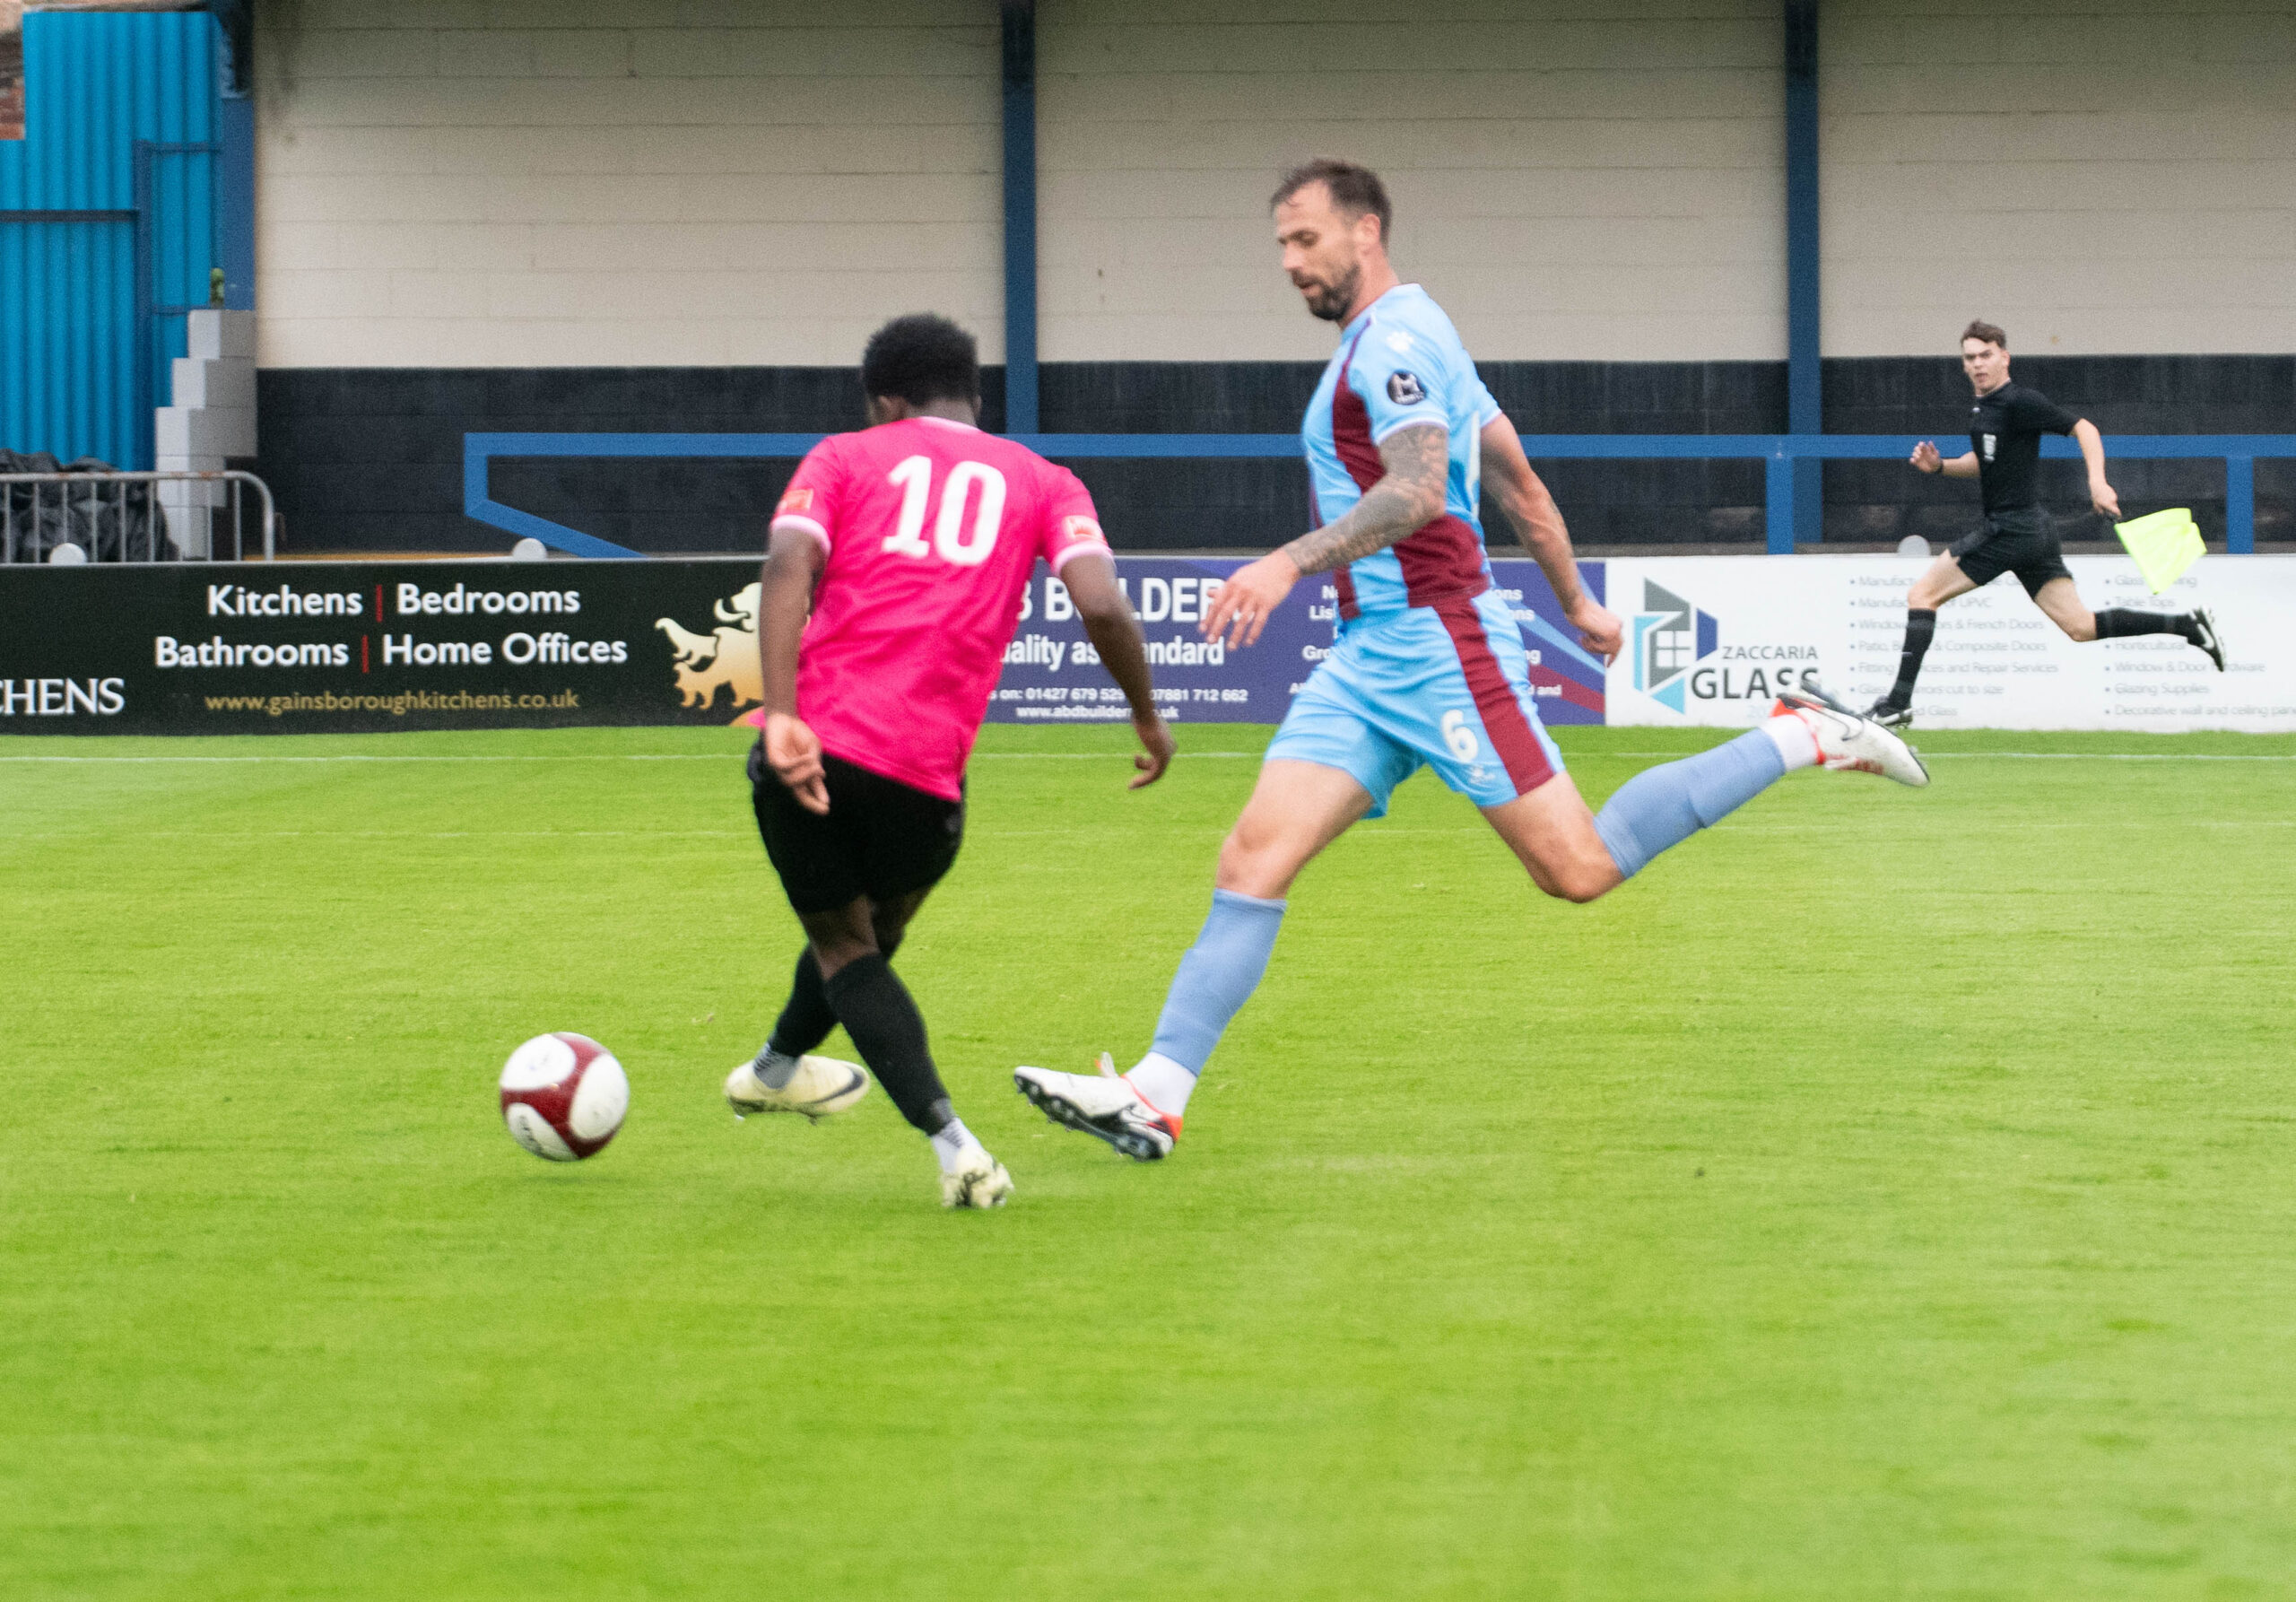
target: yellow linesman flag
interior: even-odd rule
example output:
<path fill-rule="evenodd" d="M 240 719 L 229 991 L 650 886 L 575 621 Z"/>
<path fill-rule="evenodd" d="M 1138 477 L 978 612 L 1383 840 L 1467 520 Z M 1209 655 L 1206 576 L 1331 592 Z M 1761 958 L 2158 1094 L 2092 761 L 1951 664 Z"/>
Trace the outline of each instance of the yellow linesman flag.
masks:
<path fill-rule="evenodd" d="M 2164 592 L 2205 553 L 2205 544 L 2188 509 L 2172 509 L 2114 525 L 2117 534 L 2137 565 L 2154 596 Z"/>

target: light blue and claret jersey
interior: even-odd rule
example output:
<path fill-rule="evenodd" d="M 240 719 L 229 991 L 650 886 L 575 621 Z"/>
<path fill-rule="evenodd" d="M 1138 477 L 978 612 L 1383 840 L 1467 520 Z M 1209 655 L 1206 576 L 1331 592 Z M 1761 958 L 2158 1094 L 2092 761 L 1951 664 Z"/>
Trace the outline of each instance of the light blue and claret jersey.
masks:
<path fill-rule="evenodd" d="M 1377 448 L 1402 428 L 1434 423 L 1448 431 L 1449 461 L 1444 513 L 1398 543 L 1335 571 L 1340 616 L 1344 622 L 1478 596 L 1492 586 L 1479 522 L 1480 432 L 1500 414 L 1448 317 L 1419 284 L 1402 284 L 1386 292 L 1346 326 L 1306 414 L 1302 432 L 1319 526 L 1343 517 L 1386 473 Z"/>

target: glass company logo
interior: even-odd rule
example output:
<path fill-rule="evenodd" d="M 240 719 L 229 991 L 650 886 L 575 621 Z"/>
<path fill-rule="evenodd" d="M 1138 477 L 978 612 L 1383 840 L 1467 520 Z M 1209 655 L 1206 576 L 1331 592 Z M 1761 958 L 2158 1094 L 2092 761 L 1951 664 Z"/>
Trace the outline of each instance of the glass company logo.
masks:
<path fill-rule="evenodd" d="M 1653 581 L 1644 581 L 1643 609 L 1633 617 L 1633 688 L 1677 714 L 1688 714 L 1694 704 L 1761 702 L 1818 678 L 1819 649 L 1808 644 L 1724 643 L 1718 618 Z"/>
<path fill-rule="evenodd" d="M 1642 609 L 1633 622 L 1633 687 L 1679 714 L 1683 711 L 1690 669 L 1716 652 L 1719 643 L 1718 620 L 1658 585 L 1646 579 Z"/>

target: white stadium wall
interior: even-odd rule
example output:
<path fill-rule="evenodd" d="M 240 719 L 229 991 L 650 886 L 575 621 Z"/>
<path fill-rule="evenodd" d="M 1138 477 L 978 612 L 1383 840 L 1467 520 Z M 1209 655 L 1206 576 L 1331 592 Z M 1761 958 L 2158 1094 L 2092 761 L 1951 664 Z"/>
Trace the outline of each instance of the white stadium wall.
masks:
<path fill-rule="evenodd" d="M 980 335 L 989 426 L 1004 419 L 1001 35 L 997 0 L 857 0 L 831 12 L 780 0 L 286 0 L 257 7 L 258 464 L 303 549 L 437 552 L 492 537 L 462 514 L 461 441 L 467 431 L 813 432 L 858 421 L 850 369 L 869 330 L 904 310 L 945 310 Z M 1289 431 L 1330 343 L 1279 273 L 1265 203 L 1278 170 L 1317 152 L 1356 157 L 1383 170 L 1397 202 L 1396 260 L 1449 309 L 1501 401 L 1528 432 L 1753 433 L 1785 427 L 1784 16 L 1771 0 L 1036 0 L 1041 424 L 1053 431 Z M 1826 430 L 1848 433 L 1949 431 L 1961 414 L 1953 336 L 1972 314 L 2005 323 L 2028 375 L 2117 433 L 2296 430 L 2296 22 L 2288 0 L 1824 0 L 1819 48 Z M 753 545 L 752 506 L 787 469 L 667 463 L 499 466 L 505 502 L 639 550 L 716 551 Z M 1559 464 L 1550 475 L 1586 547 L 1734 546 L 1760 540 L 1764 492 L 1757 464 Z M 1309 516 L 1294 466 L 1164 461 L 1083 470 L 1126 549 L 1239 548 Z M 1826 538 L 1881 545 L 1962 532 L 1966 487 L 1838 463 L 1824 474 Z M 2222 470 L 2172 463 L 2143 466 L 2126 486 L 2151 503 L 2190 504 L 2211 538 L 2226 526 Z M 2296 537 L 2296 464 L 2259 463 L 2258 537 Z M 2058 474 L 2045 492 L 2076 514 L 2078 485 Z"/>
<path fill-rule="evenodd" d="M 1001 356 L 998 25 L 994 0 L 865 0 L 831 14 L 775 0 L 308 0 L 259 9 L 259 357 L 264 365 L 838 365 L 883 315 L 931 303 L 961 316 Z M 1446 301 L 1485 361 L 1767 361 L 1784 355 L 1781 22 L 1777 4 L 1290 0 L 1243 11 L 1209 0 L 1042 0 L 1039 15 L 1041 355 L 1054 361 L 1300 360 L 1324 348 L 1271 263 L 1265 205 L 1273 172 L 1308 153 L 1343 152 L 1381 167 L 1397 196 L 1397 257 Z M 1928 353 L 1975 309 L 2057 353 L 2291 352 L 2296 333 L 2296 14 L 2257 0 L 2063 6 L 2045 0 L 1827 0 L 1821 34 L 1826 353 L 1848 356 Z"/>
<path fill-rule="evenodd" d="M 1952 350 L 1958 329 L 1978 314 L 2006 326 L 2018 352 L 2071 354 L 2296 353 L 2296 9 L 2283 0 L 2199 0 L 2115 4 L 2110 0 L 1826 0 L 1820 15 L 1823 343 L 1829 356 L 1882 356 Z"/>
<path fill-rule="evenodd" d="M 257 7 L 259 360 L 265 366 L 849 365 L 868 329 L 889 316 L 930 304 L 960 317 L 1001 350 L 998 13 L 982 0 L 875 0 L 836 10 L 766 0 L 305 0 Z"/>
<path fill-rule="evenodd" d="M 1492 4 L 1490 0 L 1284 0 L 1260 5 L 1050 0 L 1039 12 L 1042 353 L 1050 361 L 1321 359 L 1329 344 L 1275 268 L 1266 201 L 1281 168 L 1318 152 L 1361 160 L 1383 172 L 1397 205 L 1395 257 L 1448 307 L 1481 360 L 1766 361 L 1785 352 L 1782 22 L 1777 4 Z"/>

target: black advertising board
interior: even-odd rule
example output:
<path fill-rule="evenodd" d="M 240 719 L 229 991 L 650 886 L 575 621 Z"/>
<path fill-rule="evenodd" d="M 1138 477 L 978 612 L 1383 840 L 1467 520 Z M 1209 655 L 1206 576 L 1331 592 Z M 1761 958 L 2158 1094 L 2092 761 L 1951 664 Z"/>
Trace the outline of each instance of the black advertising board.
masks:
<path fill-rule="evenodd" d="M 758 699 L 755 560 L 733 561 L 317 562 L 0 568 L 0 733 L 311 733 L 422 728 L 728 723 Z"/>
<path fill-rule="evenodd" d="M 419 728 L 732 724 L 760 702 L 755 559 L 578 562 L 304 562 L 0 568 L 0 734 L 204 734 L 356 732 Z M 1172 720 L 1276 723 L 1332 640 L 1335 596 L 1321 579 L 1298 585 L 1253 648 L 1234 652 L 1197 634 L 1203 610 L 1236 561 L 1119 557 L 1119 575 L 1146 637 L 1160 707 Z M 1060 582 L 1039 567 L 1031 577 L 988 718 L 1019 723 L 1122 721 L 1129 710 L 1094 655 Z M 1500 562 L 1492 570 L 1532 645 L 1532 675 L 1549 722 L 1602 721 L 1600 665 L 1572 662 L 1552 594 L 1529 562 Z M 1601 571 L 1590 562 L 1581 570 L 1600 595 Z"/>

